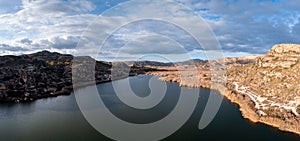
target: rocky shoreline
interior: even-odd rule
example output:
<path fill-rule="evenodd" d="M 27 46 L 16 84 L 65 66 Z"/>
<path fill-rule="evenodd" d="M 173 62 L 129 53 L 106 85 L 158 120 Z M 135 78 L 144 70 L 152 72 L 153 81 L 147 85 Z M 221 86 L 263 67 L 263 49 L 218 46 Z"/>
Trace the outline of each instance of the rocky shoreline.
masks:
<path fill-rule="evenodd" d="M 183 84 L 177 81 L 179 80 L 179 78 L 173 77 L 165 77 L 168 75 L 164 74 L 161 74 L 157 72 L 150 72 L 146 74 L 160 76 L 160 80 L 167 82 L 177 82 L 180 86 L 198 88 L 207 88 L 212 90 L 216 90 L 218 91 L 230 101 L 233 103 L 237 104 L 239 106 L 243 117 L 255 123 L 263 123 L 277 128 L 283 131 L 291 132 L 300 135 L 300 128 L 297 124 L 291 125 L 287 122 L 283 120 L 276 118 L 269 117 L 259 116 L 255 110 L 253 110 L 253 104 L 249 98 L 239 94 L 234 91 L 229 89 L 226 87 L 222 85 L 210 85 L 206 84 L 211 82 L 203 83 L 202 83 L 197 86 L 193 84 L 186 84 L 188 83 Z"/>
<path fill-rule="evenodd" d="M 177 82 L 180 86 L 189 87 L 206 88 L 216 90 L 232 102 L 237 104 L 240 108 L 243 117 L 248 119 L 253 122 L 263 123 L 277 128 L 283 131 L 291 132 L 300 135 L 300 91 L 298 83 L 300 69 L 300 45 L 291 44 L 275 45 L 269 53 L 263 56 L 255 56 L 235 58 L 227 58 L 213 61 L 193 60 L 182 62 L 175 64 L 165 64 L 158 62 L 153 62 L 147 61 L 134 63 L 132 62 L 118 62 L 115 64 L 108 62 L 97 61 L 90 57 L 86 56 L 75 57 L 76 59 L 71 55 L 55 53 L 44 51 L 32 54 L 17 56 L 0 56 L 0 103 L 13 102 L 13 103 L 26 102 L 30 102 L 40 98 L 53 97 L 61 95 L 69 95 L 75 89 L 83 87 L 125 78 L 129 76 L 135 76 L 141 74 L 146 74 L 160 76 L 161 81 L 172 82 Z M 220 60 L 226 65 L 226 69 L 219 66 L 216 70 L 212 70 L 211 66 L 220 65 Z M 92 74 L 90 70 L 95 70 Z M 76 78 L 75 82 L 72 78 Z"/>
<path fill-rule="evenodd" d="M 37 53 L 18 56 L 0 56 L 0 103 L 11 103 L 30 102 L 39 99 L 49 97 L 55 97 L 61 95 L 69 95 L 73 91 L 72 80 L 72 62 L 73 56 L 66 54 L 61 54 L 47 51 L 37 52 Z M 98 62 L 97 71 L 97 75 L 101 75 L 108 72 L 109 64 Z M 108 77 L 104 75 L 97 80 L 101 81 L 104 80 L 108 78 Z"/>
<path fill-rule="evenodd" d="M 98 61 L 88 56 L 74 56 L 67 54 L 62 54 L 54 52 L 44 51 L 35 53 L 16 56 L 9 55 L 5 56 L 0 56 L 0 103 L 17 103 L 30 102 L 38 99 L 50 97 L 55 97 L 61 95 L 70 95 L 74 89 L 107 82 L 114 80 L 122 79 L 131 76 L 135 76 L 150 71 L 156 70 L 153 68 L 144 67 L 144 65 L 161 65 L 164 63 L 150 61 L 130 62 L 108 62 Z M 111 75 L 114 68 L 116 71 Z"/>
<path fill-rule="evenodd" d="M 237 104 L 240 108 L 243 117 L 253 122 L 266 124 L 277 128 L 283 131 L 291 132 L 300 135 L 300 99 L 299 86 L 298 82 L 300 77 L 299 73 L 300 45 L 292 44 L 279 44 L 281 45 L 276 45 L 265 55 L 257 57 L 231 58 L 225 58 L 224 62 L 226 65 L 226 83 L 222 83 L 222 78 L 217 80 L 213 73 L 218 73 L 218 71 L 212 73 L 208 63 L 204 63 L 197 66 L 197 73 L 195 74 L 194 70 L 182 69 L 182 64 L 176 67 L 163 67 L 163 69 L 170 71 L 161 71 L 149 72 L 147 74 L 159 76 L 162 81 L 173 82 L 177 82 L 180 86 L 193 87 L 198 87 L 212 89 L 219 91 L 224 96 L 232 102 Z M 240 84 L 239 88 L 236 84 Z M 209 63 L 214 63 L 213 61 Z"/>
<path fill-rule="evenodd" d="M 299 135 L 300 135 L 300 127 L 296 124 L 291 125 L 290 122 L 285 121 L 278 118 L 269 117 L 265 116 L 258 116 L 260 115 L 256 112 L 258 111 L 253 110 L 253 104 L 249 98 L 245 98 L 241 96 L 237 96 L 239 95 L 234 91 L 230 90 L 227 88 L 211 88 L 217 90 L 224 96 L 233 103 L 237 104 L 239 106 L 243 117 L 255 123 L 261 123 L 266 124 L 279 129 L 282 131 L 285 131 L 295 133 Z"/>
<path fill-rule="evenodd" d="M 74 59 L 73 55 L 54 53 L 56 52 L 42 51 L 37 53 L 18 56 L 0 56 L 0 103 L 15 103 L 30 102 L 38 99 L 50 97 L 55 97 L 61 95 L 70 95 L 74 89 L 106 82 L 112 81 L 111 73 L 112 63 L 108 62 L 97 61 L 90 57 L 86 56 L 79 56 Z M 145 68 L 129 67 L 127 65 L 130 77 L 147 71 Z M 115 76 L 114 79 L 121 79 L 128 76 L 128 72 L 126 73 L 121 73 L 120 76 Z M 72 69 L 83 73 L 76 76 L 72 76 Z M 78 78 L 79 82 L 74 85 L 73 86 L 72 77 Z M 90 72 L 94 69 L 94 73 Z"/>

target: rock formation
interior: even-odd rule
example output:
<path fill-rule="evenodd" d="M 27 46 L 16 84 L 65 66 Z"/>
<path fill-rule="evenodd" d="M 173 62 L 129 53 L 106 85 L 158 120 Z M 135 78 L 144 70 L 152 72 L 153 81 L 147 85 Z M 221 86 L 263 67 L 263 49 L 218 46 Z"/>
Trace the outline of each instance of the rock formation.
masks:
<path fill-rule="evenodd" d="M 72 55 L 62 54 L 47 51 L 43 51 L 37 53 L 25 55 L 17 56 L 4 56 L 0 57 L 0 102 L 27 102 L 32 101 L 36 99 L 54 96 L 63 95 L 67 95 L 71 93 L 73 89 L 72 82 L 72 65 L 73 57 Z M 108 81 L 110 80 L 110 70 L 111 64 L 104 62 L 95 61 L 94 59 L 90 58 L 90 60 L 96 62 L 95 69 L 95 78 L 97 82 Z"/>
<path fill-rule="evenodd" d="M 197 66 L 197 75 L 194 75 L 193 80 L 184 81 L 186 77 L 192 77 L 189 75 L 181 75 L 184 74 L 191 74 L 192 72 L 187 65 L 180 65 L 176 67 L 156 67 L 169 71 L 162 71 L 148 72 L 149 74 L 161 76 L 160 80 L 178 82 L 181 86 L 210 88 L 218 90 L 231 101 L 238 104 L 244 117 L 256 122 L 260 122 L 271 125 L 280 129 L 300 134 L 300 63 L 300 45 L 294 44 L 280 44 L 274 46 L 266 55 L 235 58 L 228 58 L 207 62 Z M 218 75 L 218 72 L 222 72 L 222 69 L 212 71 L 211 66 L 216 66 L 219 61 L 223 61 L 226 66 L 223 71 L 226 70 L 226 76 Z M 196 78 L 197 80 L 197 84 L 193 83 Z M 224 85 L 224 79 L 225 78 L 226 85 Z"/>
<path fill-rule="evenodd" d="M 257 58 L 255 62 L 244 66 L 234 67 L 229 67 L 227 75 L 228 79 L 227 87 L 231 90 L 234 90 L 234 94 L 239 94 L 244 96 L 248 99 L 250 99 L 250 106 L 253 111 L 258 111 L 265 114 L 257 114 L 261 116 L 254 119 L 253 120 L 273 125 L 281 129 L 298 133 L 300 133 L 300 87 L 299 83 L 300 77 L 300 45 L 292 44 L 280 44 L 275 46 L 265 55 Z"/>
<path fill-rule="evenodd" d="M 118 62 L 114 63 L 108 62 L 98 61 L 88 56 L 74 56 L 67 54 L 61 54 L 54 52 L 42 51 L 37 53 L 18 56 L 0 56 L 0 102 L 29 102 L 36 99 L 62 95 L 69 95 L 73 89 L 86 86 L 110 81 L 140 74 L 149 71 L 153 71 L 156 69 L 144 67 L 143 65 L 158 65 L 163 63 L 147 61 L 139 62 L 131 62 L 134 64 L 142 64 L 142 66 L 134 65 L 129 67 L 128 63 Z M 117 68 L 117 70 L 113 72 L 114 76 L 112 79 L 112 70 Z M 76 83 L 73 82 L 72 77 L 76 79 Z"/>

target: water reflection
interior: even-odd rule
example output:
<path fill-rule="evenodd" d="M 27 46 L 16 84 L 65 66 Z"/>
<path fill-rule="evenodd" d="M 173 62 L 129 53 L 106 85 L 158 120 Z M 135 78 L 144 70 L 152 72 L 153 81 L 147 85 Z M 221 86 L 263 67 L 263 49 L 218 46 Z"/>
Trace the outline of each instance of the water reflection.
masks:
<path fill-rule="evenodd" d="M 73 94 L 69 96 L 61 96 L 53 98 L 41 99 L 31 103 L 17 104 L 0 104 L 0 134 L 1 140 L 110 140 L 99 133 L 89 125 L 80 112 Z M 293 141 L 300 140 L 299 136 L 289 133 L 282 132 L 272 127 L 261 124 L 255 124 L 247 120 L 242 118 L 241 114 L 237 105 L 233 104 L 225 99 L 217 115 L 210 125 L 203 130 L 198 130 L 198 124 L 207 101 L 210 90 L 201 88 L 200 93 L 199 101 L 195 111 L 186 124 L 173 135 L 165 139 L 170 141 L 177 140 L 286 140 Z M 168 89 L 165 97 L 160 104 L 150 109 L 143 111 L 126 106 L 118 99 L 112 90 L 111 83 L 105 83 L 97 86 L 101 97 L 112 113 L 125 120 L 136 123 L 147 123 L 152 122 L 164 117 L 174 108 L 179 96 L 180 87 L 175 83 L 167 83 Z M 149 94 L 148 84 L 143 83 L 149 81 L 150 76 L 145 77 L 131 77 L 130 82 L 133 90 L 141 94 Z"/>

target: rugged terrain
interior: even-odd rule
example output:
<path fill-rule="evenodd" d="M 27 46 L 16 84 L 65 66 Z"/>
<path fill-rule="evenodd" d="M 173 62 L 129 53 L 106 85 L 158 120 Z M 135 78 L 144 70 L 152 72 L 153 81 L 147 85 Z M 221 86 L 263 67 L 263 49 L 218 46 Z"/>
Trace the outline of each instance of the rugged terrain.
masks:
<path fill-rule="evenodd" d="M 71 71 L 73 55 L 54 53 L 47 51 L 43 51 L 37 53 L 25 55 L 17 56 L 0 56 L 0 102 L 26 102 L 35 100 L 35 99 L 60 95 L 66 95 L 70 94 L 73 89 L 72 84 L 72 73 Z M 109 69 L 111 65 L 109 63 L 97 61 L 95 69 L 97 70 L 95 75 L 97 81 L 106 81 L 110 79 L 108 74 L 110 73 Z M 82 60 L 93 59 L 89 57 L 82 57 L 81 56 Z"/>
<path fill-rule="evenodd" d="M 69 95 L 73 90 L 73 89 L 95 84 L 101 83 L 136 75 L 149 71 L 154 71 L 153 68 L 144 67 L 144 65 L 149 66 L 153 65 L 158 66 L 164 63 L 148 61 L 143 61 L 131 63 L 127 62 L 108 62 L 98 61 L 88 56 L 74 56 L 67 54 L 61 54 L 54 52 L 43 51 L 35 53 L 18 56 L 0 56 L 0 103 L 7 102 L 29 102 L 37 99 L 62 95 Z M 112 68 L 117 69 L 111 76 Z M 76 83 L 72 82 L 76 79 Z"/>
<path fill-rule="evenodd" d="M 294 44 L 280 44 L 274 46 L 266 55 L 260 56 L 252 56 L 237 58 L 227 58 L 219 60 L 195 62 L 197 68 L 190 67 L 192 64 L 179 64 L 175 66 L 156 67 L 156 69 L 163 69 L 163 71 L 148 72 L 148 74 L 161 76 L 160 80 L 178 82 L 181 86 L 210 88 L 218 90 L 231 101 L 238 104 L 244 117 L 249 119 L 254 122 L 260 122 L 277 127 L 282 130 L 300 134 L 300 86 L 299 82 L 300 78 L 300 45 Z M 212 66 L 216 66 L 221 60 L 226 66 L 226 70 L 216 70 L 212 71 Z"/>
<path fill-rule="evenodd" d="M 203 60 L 192 60 L 175 63 L 164 63 L 147 61 L 133 62 L 107 62 L 97 61 L 90 57 L 86 56 L 81 56 L 74 60 L 73 55 L 62 54 L 45 51 L 32 54 L 17 56 L 4 56 L 0 57 L 0 102 L 27 102 L 42 98 L 67 94 L 70 94 L 74 88 L 91 85 L 91 79 L 94 79 L 96 83 L 108 82 L 113 80 L 145 73 L 152 75 L 159 75 L 161 80 L 166 81 L 178 82 L 180 86 L 209 88 L 218 90 L 231 101 L 239 105 L 243 116 L 254 122 L 259 122 L 271 125 L 285 131 L 288 131 L 300 134 L 300 84 L 298 83 L 300 79 L 300 45 L 292 44 L 280 44 L 274 46 L 266 55 L 260 56 L 251 56 L 236 58 L 227 58 L 207 61 Z M 78 78 L 80 82 L 73 86 L 72 77 Z M 73 69 L 81 73 L 72 74 Z M 95 70 L 94 74 L 89 72 L 91 69 Z M 88 64 L 96 64 L 92 66 Z"/>
<path fill-rule="evenodd" d="M 300 134 L 300 86 L 299 82 L 300 78 L 300 45 L 290 44 L 280 44 L 275 46 L 265 55 L 257 58 L 255 62 L 244 66 L 236 67 L 229 67 L 227 75 L 228 79 L 227 87 L 236 94 L 242 95 L 252 102 L 248 105 L 250 109 L 256 112 L 257 116 L 253 114 L 244 114 L 246 117 L 256 121 L 265 123 L 276 126 L 283 130 L 291 131 Z"/>

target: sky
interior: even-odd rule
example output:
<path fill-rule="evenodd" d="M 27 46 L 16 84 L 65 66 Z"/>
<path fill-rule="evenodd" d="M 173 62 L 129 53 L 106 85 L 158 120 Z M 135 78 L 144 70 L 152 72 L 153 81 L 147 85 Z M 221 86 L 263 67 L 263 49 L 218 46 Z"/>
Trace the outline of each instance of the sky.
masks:
<path fill-rule="evenodd" d="M 214 49 L 203 48 L 202 43 L 198 44 L 197 39 L 189 31 L 196 34 L 201 32 L 203 38 L 211 32 L 203 29 L 209 27 L 214 34 L 222 50 L 222 56 L 216 54 L 215 58 L 222 57 L 234 57 L 265 54 L 273 45 L 281 43 L 300 43 L 300 1 L 296 0 L 172 0 L 166 0 L 164 3 L 159 0 L 130 1 L 126 0 L 18 0 L 11 1 L 5 0 L 0 0 L 0 55 L 17 55 L 46 50 L 77 55 L 89 55 L 101 60 L 111 61 L 112 60 L 133 60 L 140 59 L 162 61 L 172 60 L 176 61 L 199 58 L 206 59 L 207 53 L 212 53 L 217 51 Z M 137 17 L 145 17 L 149 16 L 159 20 L 145 20 L 133 21 Z M 162 21 L 165 19 L 177 19 L 172 22 L 179 22 L 179 26 L 175 23 Z M 78 50 L 79 47 L 86 47 L 85 50 Z M 207 25 L 199 22 L 204 21 Z M 186 28 L 180 26 L 182 23 Z M 200 19 L 195 20 L 195 16 Z M 120 22 L 125 25 L 120 26 Z M 188 57 L 182 54 L 188 54 Z"/>

